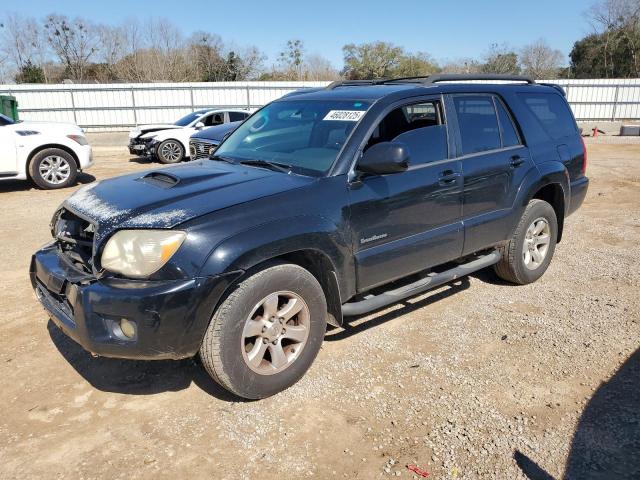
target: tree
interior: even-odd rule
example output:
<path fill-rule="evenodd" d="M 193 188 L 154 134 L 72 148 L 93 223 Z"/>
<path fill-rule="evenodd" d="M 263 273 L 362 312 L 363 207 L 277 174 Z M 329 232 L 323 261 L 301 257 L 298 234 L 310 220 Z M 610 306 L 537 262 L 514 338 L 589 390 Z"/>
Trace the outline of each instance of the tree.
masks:
<path fill-rule="evenodd" d="M 24 64 L 23 64 L 15 78 L 17 83 L 45 83 L 45 75 L 43 70 L 41 66 L 33 65 L 29 60 Z"/>
<path fill-rule="evenodd" d="M 548 79 L 556 77 L 562 65 L 563 56 L 561 52 L 550 47 L 544 39 L 540 39 L 535 42 L 526 46 L 521 49 L 519 60 L 523 73 L 537 79 Z"/>
<path fill-rule="evenodd" d="M 7 62 L 12 63 L 18 75 L 34 68 L 39 68 L 46 82 L 46 76 L 45 63 L 48 57 L 48 51 L 45 38 L 42 33 L 42 29 L 34 19 L 24 17 L 14 14 L 9 14 L 4 22 L 0 23 L 0 52 Z"/>
<path fill-rule="evenodd" d="M 227 80 L 228 62 L 223 56 L 222 50 L 223 46 L 222 41 L 220 37 L 206 32 L 196 32 L 192 37 L 190 41 L 190 47 L 193 57 L 193 62 L 195 69 L 195 75 L 198 81 L 216 81 Z M 229 55 L 233 57 L 234 53 L 230 51 Z"/>
<path fill-rule="evenodd" d="M 298 39 L 288 40 L 283 51 L 278 55 L 278 61 L 282 66 L 285 73 L 290 75 L 292 79 L 301 80 L 302 78 L 302 70 L 304 51 L 304 45 L 302 41 Z"/>
<path fill-rule="evenodd" d="M 494 43 L 490 45 L 489 50 L 485 57 L 485 61 L 481 68 L 482 73 L 511 74 L 520 74 L 520 69 L 518 63 L 518 55 L 506 45 L 499 45 Z"/>
<path fill-rule="evenodd" d="M 339 72 L 334 67 L 329 60 L 318 54 L 312 54 L 305 57 L 303 68 L 304 76 L 305 80 L 313 81 L 332 80 L 336 80 L 340 78 Z"/>
<path fill-rule="evenodd" d="M 49 15 L 46 19 L 44 26 L 47 33 L 47 39 L 54 52 L 66 68 L 69 75 L 72 79 L 81 82 L 85 80 L 85 75 L 91 59 L 95 53 L 99 41 L 95 28 L 85 20 L 79 17 L 71 21 L 66 16 L 54 15 Z"/>
<path fill-rule="evenodd" d="M 439 72 L 440 70 L 435 61 L 426 53 L 423 52 L 419 52 L 415 54 L 403 54 L 399 59 L 398 65 L 397 69 L 393 72 L 394 76 L 399 77 L 426 76 Z"/>
<path fill-rule="evenodd" d="M 343 47 L 344 65 L 343 73 L 345 77 L 352 80 L 359 79 L 377 79 L 391 77 L 397 69 L 399 65 L 400 59 L 404 54 L 403 49 L 387 42 L 377 41 L 377 42 L 358 44 L 348 44 Z"/>

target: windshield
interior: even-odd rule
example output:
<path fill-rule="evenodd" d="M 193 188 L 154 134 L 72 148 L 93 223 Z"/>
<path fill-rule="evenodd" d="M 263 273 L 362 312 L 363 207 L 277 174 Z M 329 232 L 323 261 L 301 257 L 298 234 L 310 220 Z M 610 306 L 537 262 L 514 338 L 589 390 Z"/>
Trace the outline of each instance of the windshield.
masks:
<path fill-rule="evenodd" d="M 271 103 L 244 122 L 216 151 L 216 155 L 239 162 L 246 161 L 260 161 L 275 162 L 291 166 L 293 172 L 308 175 L 318 176 L 327 172 L 333 164 L 339 152 L 353 129 L 369 107 L 369 103 L 358 101 L 322 101 L 305 100 L 301 101 L 282 101 Z"/>
<path fill-rule="evenodd" d="M 0 126 L 3 126 L 13 124 L 15 123 L 12 119 L 2 114 L 0 114 Z"/>
<path fill-rule="evenodd" d="M 197 111 L 186 115 L 175 122 L 174 121 L 174 125 L 185 127 L 194 121 L 198 118 L 204 113 L 206 112 L 203 111 Z"/>

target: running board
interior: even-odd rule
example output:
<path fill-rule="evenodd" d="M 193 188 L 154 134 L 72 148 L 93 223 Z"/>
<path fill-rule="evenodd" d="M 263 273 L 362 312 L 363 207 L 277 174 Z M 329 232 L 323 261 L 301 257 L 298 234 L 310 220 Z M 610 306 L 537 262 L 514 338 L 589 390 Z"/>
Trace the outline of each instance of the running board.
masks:
<path fill-rule="evenodd" d="M 355 302 L 349 302 L 342 305 L 342 310 L 343 316 L 353 316 L 365 314 L 401 300 L 405 298 L 419 294 L 447 283 L 497 263 L 501 258 L 501 254 L 497 249 L 488 254 L 480 256 L 471 261 L 440 273 L 419 280 L 408 285 L 373 296 L 368 297 L 363 300 Z"/>

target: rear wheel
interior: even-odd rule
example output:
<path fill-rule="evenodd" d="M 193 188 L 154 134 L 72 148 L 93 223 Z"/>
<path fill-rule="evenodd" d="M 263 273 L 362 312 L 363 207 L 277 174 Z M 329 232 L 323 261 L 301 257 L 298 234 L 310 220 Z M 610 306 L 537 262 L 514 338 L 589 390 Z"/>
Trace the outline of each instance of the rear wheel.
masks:
<path fill-rule="evenodd" d="M 161 163 L 167 164 L 180 163 L 184 158 L 185 150 L 181 143 L 177 140 L 169 139 L 164 141 L 159 144 L 156 150 L 156 155 L 158 159 Z"/>
<path fill-rule="evenodd" d="M 29 165 L 29 173 L 32 180 L 39 188 L 46 189 L 59 189 L 74 185 L 78 174 L 77 165 L 73 156 L 66 151 L 55 148 L 47 148 L 34 155 Z"/>
<path fill-rule="evenodd" d="M 494 267 L 498 276 L 505 280 L 518 284 L 526 284 L 534 282 L 543 275 L 550 263 L 555 250 L 558 228 L 556 215 L 552 206 L 543 200 L 533 199 L 529 203 L 511 239 L 502 249 L 502 259 Z"/>
<path fill-rule="evenodd" d="M 202 362 L 210 376 L 226 389 L 243 398 L 256 399 L 267 397 L 288 388 L 301 378 L 313 362 L 321 346 L 326 329 L 327 310 L 325 297 L 321 286 L 311 273 L 299 266 L 292 264 L 279 263 L 270 265 L 239 283 L 215 312 L 205 335 L 200 351 Z"/>

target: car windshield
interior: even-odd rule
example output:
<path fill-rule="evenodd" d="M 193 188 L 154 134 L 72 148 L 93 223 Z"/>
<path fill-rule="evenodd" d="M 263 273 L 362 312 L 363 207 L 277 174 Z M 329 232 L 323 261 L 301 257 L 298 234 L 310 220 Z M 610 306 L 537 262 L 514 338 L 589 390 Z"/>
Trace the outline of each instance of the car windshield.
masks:
<path fill-rule="evenodd" d="M 0 126 L 10 125 L 16 123 L 12 119 L 2 114 L 0 114 Z"/>
<path fill-rule="evenodd" d="M 197 111 L 186 115 L 183 117 L 177 120 L 174 124 L 175 125 L 183 127 L 187 126 L 198 118 L 204 113 L 207 113 L 204 111 Z"/>
<path fill-rule="evenodd" d="M 365 102 L 353 101 L 286 100 L 272 103 L 263 108 L 243 123 L 216 151 L 217 156 L 239 162 L 273 162 L 289 166 L 294 173 L 315 176 L 320 176 L 330 169 L 342 147 L 353 129 L 364 115 L 370 104 Z"/>

